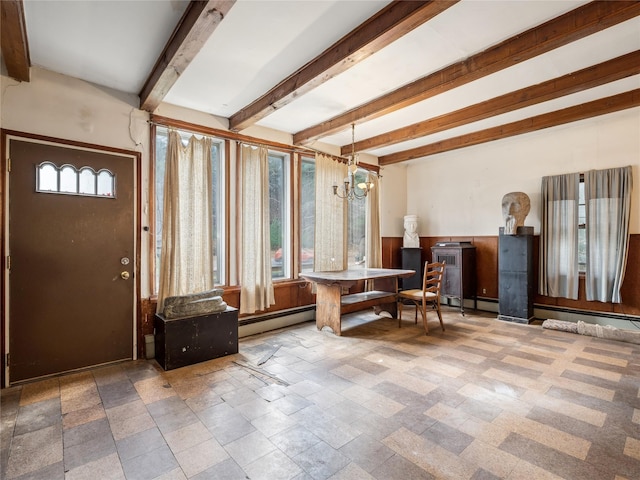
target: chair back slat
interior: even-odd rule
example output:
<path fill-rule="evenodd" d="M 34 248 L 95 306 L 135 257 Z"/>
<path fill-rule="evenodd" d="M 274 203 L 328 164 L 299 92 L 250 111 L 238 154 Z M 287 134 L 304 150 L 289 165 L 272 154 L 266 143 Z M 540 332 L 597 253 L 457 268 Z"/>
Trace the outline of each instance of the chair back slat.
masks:
<path fill-rule="evenodd" d="M 426 261 L 425 266 L 423 280 L 423 295 L 429 292 L 439 295 L 444 271 L 447 262 L 431 262 Z"/>

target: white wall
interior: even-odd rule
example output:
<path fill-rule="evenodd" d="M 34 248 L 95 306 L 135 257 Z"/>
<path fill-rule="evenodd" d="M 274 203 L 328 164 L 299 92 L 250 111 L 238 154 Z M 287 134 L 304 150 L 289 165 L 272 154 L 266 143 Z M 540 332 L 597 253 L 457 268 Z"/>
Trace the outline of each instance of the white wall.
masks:
<path fill-rule="evenodd" d="M 380 173 L 382 176 L 380 183 L 380 202 L 381 210 L 380 214 L 381 230 L 382 237 L 402 237 L 404 233 L 404 215 L 409 214 L 417 214 L 417 211 L 411 211 L 407 207 L 407 165 L 402 163 L 385 167 L 381 167 Z"/>
<path fill-rule="evenodd" d="M 386 182 L 386 176 L 391 176 L 391 167 L 385 167 L 385 201 L 390 200 L 392 205 L 383 207 L 390 216 L 384 219 L 383 236 L 401 236 L 403 231 L 399 197 L 406 195 L 406 212 L 419 215 L 419 235 L 424 236 L 466 236 L 497 235 L 502 222 L 501 201 L 504 194 L 514 191 L 523 191 L 531 198 L 531 211 L 524 224 L 533 226 L 536 234 L 540 231 L 540 200 L 541 180 L 543 176 L 632 165 L 635 184 L 632 194 L 631 233 L 640 233 L 640 107 L 476 146 L 452 151 L 411 162 L 406 165 L 406 184 L 393 177 L 393 181 Z"/>

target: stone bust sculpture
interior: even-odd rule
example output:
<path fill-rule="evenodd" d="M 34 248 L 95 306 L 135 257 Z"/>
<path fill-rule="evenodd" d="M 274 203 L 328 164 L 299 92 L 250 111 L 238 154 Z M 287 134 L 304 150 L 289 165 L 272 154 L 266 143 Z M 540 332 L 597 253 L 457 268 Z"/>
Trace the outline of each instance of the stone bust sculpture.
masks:
<path fill-rule="evenodd" d="M 505 224 L 504 229 L 504 234 L 513 235 L 517 234 L 517 228 L 524 225 L 524 221 L 530 210 L 530 200 L 527 194 L 520 192 L 511 192 L 504 195 L 502 202 L 502 213 Z"/>
<path fill-rule="evenodd" d="M 416 248 L 420 246 L 419 241 L 419 236 L 417 232 L 417 215 L 405 215 L 404 218 L 404 228 L 405 230 L 403 238 L 403 248 Z"/>

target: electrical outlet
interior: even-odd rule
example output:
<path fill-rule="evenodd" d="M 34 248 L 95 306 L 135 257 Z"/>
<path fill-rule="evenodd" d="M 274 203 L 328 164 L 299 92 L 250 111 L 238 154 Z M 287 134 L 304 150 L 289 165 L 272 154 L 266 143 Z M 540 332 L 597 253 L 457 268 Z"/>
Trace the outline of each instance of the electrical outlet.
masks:
<path fill-rule="evenodd" d="M 482 291 L 483 294 L 486 294 L 486 288 L 483 288 Z"/>

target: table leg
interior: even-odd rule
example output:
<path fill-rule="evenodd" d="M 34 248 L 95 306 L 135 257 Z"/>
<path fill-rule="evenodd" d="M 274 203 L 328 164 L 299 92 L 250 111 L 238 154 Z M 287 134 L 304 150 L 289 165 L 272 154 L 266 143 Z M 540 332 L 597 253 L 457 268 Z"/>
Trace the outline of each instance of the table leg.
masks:
<path fill-rule="evenodd" d="M 325 326 L 330 327 L 336 335 L 341 335 L 341 316 L 340 312 L 341 306 L 341 293 L 342 287 L 338 284 L 317 284 L 316 303 L 316 325 L 319 331 Z"/>
<path fill-rule="evenodd" d="M 373 285 L 375 290 L 397 293 L 398 291 L 398 280 L 396 276 L 391 278 L 377 279 L 374 280 Z M 374 311 L 378 316 L 383 310 L 391 314 L 393 318 L 397 318 L 397 302 L 391 302 L 389 303 L 385 303 L 378 306 L 374 307 Z"/>

